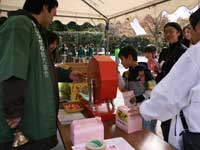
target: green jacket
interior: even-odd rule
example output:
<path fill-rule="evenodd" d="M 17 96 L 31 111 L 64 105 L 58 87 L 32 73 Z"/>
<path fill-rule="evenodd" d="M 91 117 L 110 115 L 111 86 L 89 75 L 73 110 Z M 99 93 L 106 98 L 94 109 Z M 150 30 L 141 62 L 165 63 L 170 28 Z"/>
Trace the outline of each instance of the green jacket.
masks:
<path fill-rule="evenodd" d="M 19 127 L 30 140 L 38 140 L 50 137 L 56 135 L 56 101 L 55 82 L 56 81 L 53 75 L 52 68 L 47 52 L 45 48 L 40 45 L 44 45 L 44 41 L 42 40 L 37 27 L 33 25 L 35 25 L 31 19 L 26 16 L 20 15 L 22 16 L 15 16 L 11 17 L 1 26 L 0 31 L 0 47 L 1 51 L 0 56 L 0 143 L 8 142 L 13 140 L 13 132 L 8 126 L 5 119 L 5 113 L 3 107 L 2 81 L 3 81 L 13 76 L 27 81 L 26 89 L 24 109 L 24 114 L 21 122 Z"/>

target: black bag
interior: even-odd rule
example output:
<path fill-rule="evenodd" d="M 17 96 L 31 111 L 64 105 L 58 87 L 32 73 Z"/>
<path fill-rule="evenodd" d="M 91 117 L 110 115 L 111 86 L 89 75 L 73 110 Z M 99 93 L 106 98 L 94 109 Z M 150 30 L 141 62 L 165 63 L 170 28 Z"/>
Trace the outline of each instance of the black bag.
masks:
<path fill-rule="evenodd" d="M 197 133 L 191 132 L 188 130 L 188 126 L 185 119 L 183 112 L 182 110 L 180 113 L 181 120 L 184 128 L 184 131 L 182 132 L 183 142 L 183 146 L 184 150 L 200 150 L 200 133 Z"/>

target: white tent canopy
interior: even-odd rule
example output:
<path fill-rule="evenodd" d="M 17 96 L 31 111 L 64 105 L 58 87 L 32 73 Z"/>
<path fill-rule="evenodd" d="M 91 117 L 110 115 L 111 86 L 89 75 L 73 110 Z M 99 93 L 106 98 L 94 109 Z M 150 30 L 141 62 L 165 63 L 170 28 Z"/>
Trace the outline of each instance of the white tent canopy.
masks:
<path fill-rule="evenodd" d="M 198 3 L 199 5 L 199 0 L 58 0 L 59 4 L 56 20 L 59 20 L 64 23 L 68 23 L 70 21 L 75 21 L 80 24 L 81 23 L 85 22 L 96 23 L 115 20 L 121 20 L 128 17 L 142 19 L 145 15 L 150 14 L 153 16 L 157 16 L 159 15 L 161 11 L 173 12 L 174 11 L 179 7 L 181 6 L 185 6 L 190 9 L 194 8 Z M 5 11 L 14 10 L 22 8 L 23 4 L 25 0 L 0 0 L 0 10 Z"/>

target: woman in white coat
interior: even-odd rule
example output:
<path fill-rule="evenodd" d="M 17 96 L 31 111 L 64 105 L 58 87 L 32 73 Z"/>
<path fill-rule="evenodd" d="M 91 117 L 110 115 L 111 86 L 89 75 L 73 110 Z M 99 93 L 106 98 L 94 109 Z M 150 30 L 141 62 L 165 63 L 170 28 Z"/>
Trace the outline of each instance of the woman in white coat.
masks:
<path fill-rule="evenodd" d="M 184 130 L 179 115 L 179 114 L 182 109 L 190 132 L 200 132 L 200 116 L 199 118 L 200 112 L 200 42 L 199 42 L 187 50 L 173 67 L 169 73 L 154 89 L 151 94 L 150 100 L 144 102 L 139 106 L 134 107 L 133 110 L 135 114 L 139 113 L 147 120 L 152 120 L 157 119 L 163 121 L 167 120 L 172 118 L 170 129 L 169 138 L 169 143 L 173 145 L 175 148 L 180 150 L 183 149 L 182 144 L 182 138 L 179 134 Z M 190 22 L 193 28 L 192 37 L 194 41 L 200 41 L 200 9 L 199 9 L 190 16 Z"/>

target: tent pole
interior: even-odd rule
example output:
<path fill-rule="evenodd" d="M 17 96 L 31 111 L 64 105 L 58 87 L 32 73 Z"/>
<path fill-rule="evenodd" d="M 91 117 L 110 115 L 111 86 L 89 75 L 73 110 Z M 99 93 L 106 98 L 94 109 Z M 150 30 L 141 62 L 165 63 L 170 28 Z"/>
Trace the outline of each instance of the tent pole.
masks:
<path fill-rule="evenodd" d="M 106 20 L 105 32 L 106 42 L 106 46 L 105 55 L 108 55 L 109 53 L 109 20 Z"/>

